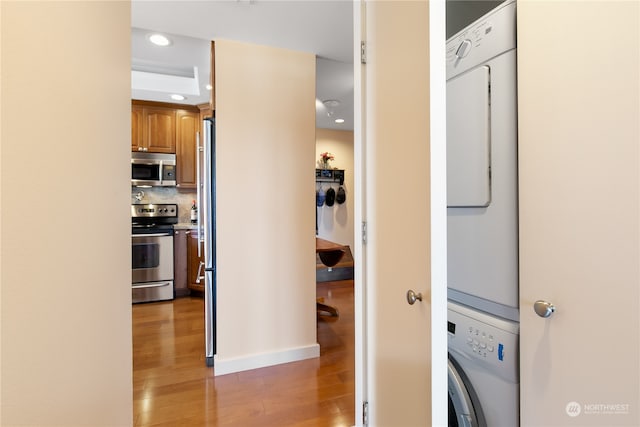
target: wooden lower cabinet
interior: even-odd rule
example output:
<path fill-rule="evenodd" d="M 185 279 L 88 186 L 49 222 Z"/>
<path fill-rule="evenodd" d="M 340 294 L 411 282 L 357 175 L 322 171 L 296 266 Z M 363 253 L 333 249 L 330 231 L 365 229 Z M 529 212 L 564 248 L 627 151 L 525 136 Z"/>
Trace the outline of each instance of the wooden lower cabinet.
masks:
<path fill-rule="evenodd" d="M 204 248 L 201 242 L 198 241 L 198 236 L 196 231 L 187 231 L 187 287 L 191 290 L 202 292 L 204 292 L 204 282 L 205 278 L 204 263 Z M 201 249 L 200 256 L 198 256 L 198 248 L 199 244 Z"/>
<path fill-rule="evenodd" d="M 178 297 L 189 295 L 190 291 L 187 285 L 187 236 L 188 230 L 175 230 L 174 235 L 174 284 L 175 296 Z"/>

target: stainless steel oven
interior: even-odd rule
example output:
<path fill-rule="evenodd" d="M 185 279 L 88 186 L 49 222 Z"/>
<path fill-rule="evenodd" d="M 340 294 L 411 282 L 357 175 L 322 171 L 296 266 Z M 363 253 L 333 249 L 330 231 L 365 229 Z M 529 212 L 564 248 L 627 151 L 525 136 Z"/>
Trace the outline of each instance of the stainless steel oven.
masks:
<path fill-rule="evenodd" d="M 177 220 L 177 205 L 171 204 L 143 204 L 131 206 L 132 217 L 132 303 L 168 300 L 174 299 L 174 266 L 173 225 Z"/>

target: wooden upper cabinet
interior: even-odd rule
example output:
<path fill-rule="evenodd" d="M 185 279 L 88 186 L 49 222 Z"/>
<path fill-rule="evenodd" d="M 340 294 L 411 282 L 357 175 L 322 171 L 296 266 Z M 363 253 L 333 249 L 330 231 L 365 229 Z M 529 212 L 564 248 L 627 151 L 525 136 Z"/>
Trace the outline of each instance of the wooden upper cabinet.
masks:
<path fill-rule="evenodd" d="M 143 107 L 138 105 L 132 105 L 131 120 L 131 139 L 132 151 L 143 151 L 139 149 L 144 148 L 143 129 L 144 128 L 143 121 Z"/>
<path fill-rule="evenodd" d="M 149 152 L 162 153 L 176 153 L 176 114 L 175 109 L 158 107 L 145 107 L 143 112 L 144 124 L 144 141 Z"/>
<path fill-rule="evenodd" d="M 196 175 L 197 167 L 197 157 L 196 136 L 199 129 L 200 118 L 200 114 L 196 112 L 181 110 L 176 110 L 176 137 L 177 171 L 177 186 L 181 188 L 196 188 L 197 179 Z"/>
<path fill-rule="evenodd" d="M 195 106 L 155 102 L 150 101 L 132 100 L 132 120 L 131 124 L 132 138 L 132 151 L 139 151 L 176 154 L 176 175 L 177 187 L 181 189 L 195 189 L 197 181 L 196 173 L 197 169 L 197 158 L 196 137 L 201 121 L 201 113 L 199 108 Z"/>
<path fill-rule="evenodd" d="M 132 107 L 131 124 L 132 140 L 131 145 L 133 151 L 139 151 L 161 153 L 170 153 L 172 154 L 176 152 L 176 108 L 172 107 L 176 104 L 167 104 L 148 101 L 132 100 Z"/>

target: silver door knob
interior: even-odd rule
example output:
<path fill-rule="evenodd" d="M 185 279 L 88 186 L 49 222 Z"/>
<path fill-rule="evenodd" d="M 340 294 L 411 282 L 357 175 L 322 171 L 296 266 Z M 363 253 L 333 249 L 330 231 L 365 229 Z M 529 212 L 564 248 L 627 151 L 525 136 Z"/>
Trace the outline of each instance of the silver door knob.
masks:
<path fill-rule="evenodd" d="M 422 294 L 420 293 L 416 293 L 412 290 L 408 290 L 406 295 L 408 304 L 413 305 L 416 301 L 417 300 L 422 301 Z"/>
<path fill-rule="evenodd" d="M 546 318 L 550 317 L 554 313 L 556 308 L 552 303 L 543 300 L 539 300 L 535 302 L 533 307 L 535 312 L 541 317 Z"/>

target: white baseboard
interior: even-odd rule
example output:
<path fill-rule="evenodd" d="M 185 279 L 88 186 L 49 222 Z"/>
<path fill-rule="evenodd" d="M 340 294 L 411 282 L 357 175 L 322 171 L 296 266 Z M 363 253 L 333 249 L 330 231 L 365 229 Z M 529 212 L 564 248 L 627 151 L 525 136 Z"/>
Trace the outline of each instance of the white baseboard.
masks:
<path fill-rule="evenodd" d="M 250 355 L 241 357 L 226 359 L 222 359 L 215 355 L 214 358 L 214 375 L 218 376 L 238 372 L 292 362 L 319 357 L 320 353 L 319 343 L 307 346 L 292 348 L 280 351 Z"/>

